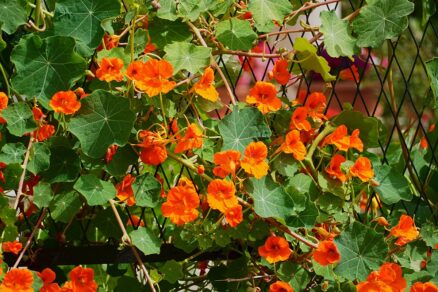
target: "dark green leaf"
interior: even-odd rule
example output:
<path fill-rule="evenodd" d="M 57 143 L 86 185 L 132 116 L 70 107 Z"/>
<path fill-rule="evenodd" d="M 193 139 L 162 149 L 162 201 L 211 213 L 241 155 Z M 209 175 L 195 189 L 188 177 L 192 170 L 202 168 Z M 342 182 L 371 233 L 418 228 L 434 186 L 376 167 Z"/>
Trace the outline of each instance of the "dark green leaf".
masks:
<path fill-rule="evenodd" d="M 13 190 L 18 188 L 19 183 L 23 170 L 20 164 L 9 164 L 4 171 L 4 179 L 5 181 L 3 185 L 3 189 L 8 190 Z"/>
<path fill-rule="evenodd" d="M 160 269 L 160 271 L 163 275 L 165 280 L 173 284 L 184 277 L 184 275 L 181 264 L 174 260 L 170 260 L 165 263 Z"/>
<path fill-rule="evenodd" d="M 51 153 L 50 160 L 50 167 L 42 174 L 43 180 L 50 183 L 61 182 L 70 182 L 75 180 L 79 174 L 81 168 L 80 164 L 80 160 L 77 154 L 71 149 L 62 146 L 60 147 L 56 147 L 50 148 Z"/>
<path fill-rule="evenodd" d="M 160 250 L 161 243 L 158 237 L 150 230 L 143 227 L 138 228 L 138 229 L 131 232 L 130 235 L 132 242 L 136 247 L 146 255 L 153 254 L 157 254 L 161 251 Z"/>
<path fill-rule="evenodd" d="M 379 185 L 373 185 L 373 189 L 378 193 L 381 200 L 386 204 L 390 205 L 399 202 L 400 200 L 409 201 L 411 200 L 413 196 L 410 190 L 408 182 L 404 175 L 395 169 L 387 165 L 374 165 L 375 179 Z"/>
<path fill-rule="evenodd" d="M 196 46 L 190 43 L 184 42 L 174 42 L 170 44 L 165 46 L 164 50 L 167 54 L 163 57 L 172 64 L 174 68 L 174 74 L 181 70 L 186 70 L 192 73 L 197 73 L 210 64 L 211 48 L 208 48 L 200 46 Z"/>
<path fill-rule="evenodd" d="M 380 46 L 385 39 L 390 39 L 398 36 L 408 27 L 408 20 L 407 16 L 414 11 L 414 3 L 407 0 L 367 0 L 368 4 L 361 9 L 358 17 L 353 20 L 353 28 L 358 37 L 357 45 L 360 47 L 371 47 L 375 48 Z"/>
<path fill-rule="evenodd" d="M 152 42 L 157 45 L 161 49 L 170 44 L 174 42 L 187 42 L 192 39 L 192 35 L 187 25 L 179 21 L 174 21 L 160 20 L 158 19 L 150 25 L 149 31 Z"/>
<path fill-rule="evenodd" d="M 343 231 L 339 237 L 336 237 L 335 242 L 341 255 L 341 260 L 335 270 L 337 274 L 349 280 L 353 280 L 357 279 L 361 281 L 365 280 L 371 271 L 378 270 L 380 266 L 385 260 L 388 252 L 388 248 L 383 235 L 376 232 L 372 229 L 358 222 L 354 222 L 347 229 Z"/>
<path fill-rule="evenodd" d="M 109 18 L 118 16 L 120 12 L 120 2 L 117 0 L 107 0 L 103 1 L 97 0 L 83 0 L 79 1 L 59 0 L 56 3 L 53 31 L 54 35 L 69 36 L 73 37 L 90 48 L 95 49 L 100 43 L 104 34 L 104 31 L 101 25 L 102 20 Z"/>
<path fill-rule="evenodd" d="M 150 173 L 146 173 L 137 177 L 135 181 L 132 186 L 137 206 L 155 208 L 158 204 L 160 199 L 160 195 L 162 186 Z"/>
<path fill-rule="evenodd" d="M 33 118 L 33 114 L 31 110 L 27 104 L 23 102 L 19 102 L 8 107 L 2 111 L 2 116 L 7 122 L 7 128 L 11 134 L 20 137 L 27 133 L 31 132 L 37 128 L 36 124 Z"/>
<path fill-rule="evenodd" d="M 358 51 L 356 45 L 356 39 L 351 36 L 351 34 L 348 21 L 339 19 L 335 11 L 324 11 L 320 13 L 320 17 L 322 24 L 320 30 L 324 35 L 324 46 L 330 56 L 335 57 L 345 56 L 352 57 Z"/>
<path fill-rule="evenodd" d="M 280 219 L 284 221 L 287 217 L 291 215 L 294 209 L 294 202 L 290 194 L 286 193 L 282 187 L 274 182 L 269 176 L 266 176 L 261 179 L 257 179 L 251 178 L 248 184 L 248 191 L 254 200 L 254 210 L 256 214 L 264 218 L 272 217 Z"/>
<path fill-rule="evenodd" d="M 4 145 L 1 149 L 0 156 L 0 162 L 7 164 L 17 163 L 20 164 L 23 162 L 25 151 L 26 153 L 26 147 L 21 143 L 9 143 Z"/>
<path fill-rule="evenodd" d="M 39 208 L 48 207 L 53 198 L 54 195 L 50 184 L 42 182 L 39 182 L 34 188 L 33 203 Z"/>
<path fill-rule="evenodd" d="M 102 90 L 98 90 L 83 99 L 81 108 L 74 118 L 70 121 L 69 130 L 78 138 L 81 143 L 82 149 L 84 153 L 91 157 L 96 158 L 103 156 L 110 145 L 115 144 L 121 146 L 125 145 L 132 130 L 135 118 L 135 114 L 130 110 L 129 101 L 125 98 L 113 95 L 110 93 Z"/>
<path fill-rule="evenodd" d="M 59 91 L 70 89 L 76 81 L 82 77 L 86 68 L 86 61 L 74 51 L 75 43 L 74 38 L 57 36 L 41 39 L 35 35 L 31 37 L 21 39 L 19 43 L 12 52 L 11 59 L 16 68 L 16 74 L 12 79 L 12 85 L 17 92 L 25 96 L 29 99 L 36 97 L 43 106 L 48 108 L 48 104 L 53 94 Z"/>
<path fill-rule="evenodd" d="M 285 0 L 251 0 L 248 5 L 248 9 L 252 14 L 255 22 L 255 26 L 259 32 L 269 32 L 273 30 L 274 26 L 273 20 L 282 23 L 285 16 L 292 12 L 293 8 L 289 1 Z"/>
<path fill-rule="evenodd" d="M 383 126 L 381 122 L 376 118 L 372 117 L 366 117 L 360 112 L 351 110 L 347 110 L 342 112 L 333 119 L 333 123 L 337 126 L 344 124 L 348 128 L 350 133 L 355 129 L 360 129 L 360 137 L 364 144 L 364 148 L 370 148 L 379 147 L 379 141 L 382 137 L 383 131 Z"/>
<path fill-rule="evenodd" d="M 34 143 L 31 149 L 29 160 L 27 167 L 28 170 L 34 174 L 37 174 L 48 169 L 50 165 L 50 157 L 51 153 L 49 147 L 44 143 Z"/>
<path fill-rule="evenodd" d="M 434 248 L 434 247 L 438 242 L 438 230 L 435 225 L 435 224 L 427 222 L 421 226 L 420 232 L 422 240 L 426 243 L 427 246 Z"/>
<path fill-rule="evenodd" d="M 116 193 L 116 189 L 115 189 L 114 185 L 109 182 L 100 180 L 95 176 L 91 174 L 88 175 L 84 175 L 80 177 L 74 185 L 74 189 L 84 196 L 87 201 L 88 205 L 91 206 L 102 205 L 106 203 L 111 199 L 115 197 Z"/>
<path fill-rule="evenodd" d="M 291 216 L 287 218 L 286 225 L 293 228 L 312 228 L 315 224 L 316 220 L 319 215 L 319 211 L 314 202 L 312 202 L 308 197 L 305 204 L 305 208 L 303 211 L 299 211 L 291 212 L 289 213 L 296 213 L 296 215 Z"/>
<path fill-rule="evenodd" d="M 27 23 L 26 0 L 0 0 L 0 19 L 3 24 L 1 27 L 4 32 L 11 34 L 15 32 L 20 25 Z"/>
<path fill-rule="evenodd" d="M 298 169 L 298 165 L 292 155 L 283 153 L 281 154 L 280 154 L 278 158 L 277 158 L 273 161 L 273 165 L 271 167 L 272 170 L 276 170 L 282 175 L 287 177 L 291 177 L 296 173 Z"/>
<path fill-rule="evenodd" d="M 51 217 L 56 221 L 61 221 L 59 222 L 67 223 L 77 214 L 80 209 L 82 204 L 81 202 L 80 195 L 73 191 L 68 193 L 64 193 L 56 195 L 50 204 Z"/>
<path fill-rule="evenodd" d="M 243 153 L 246 147 L 249 143 L 254 141 L 258 138 L 266 138 L 271 136 L 271 130 L 265 122 L 263 116 L 257 108 L 247 108 L 239 109 L 236 107 L 233 112 L 220 121 L 219 126 L 219 131 L 223 139 L 223 143 L 222 150 L 237 150 Z"/>
<path fill-rule="evenodd" d="M 254 41 L 257 39 L 257 34 L 253 31 L 249 22 L 245 20 L 241 20 L 236 18 L 232 18 L 218 23 L 216 27 L 216 36 L 219 41 L 227 47 L 233 50 L 241 50 L 245 51 L 250 50 L 253 46 Z"/>
<path fill-rule="evenodd" d="M 135 163 L 138 159 L 138 155 L 135 153 L 130 145 L 126 146 L 118 149 L 115 155 L 113 156 L 111 161 L 105 167 L 106 171 L 113 176 L 124 176 L 126 173 L 128 169 L 129 165 L 131 165 Z"/>

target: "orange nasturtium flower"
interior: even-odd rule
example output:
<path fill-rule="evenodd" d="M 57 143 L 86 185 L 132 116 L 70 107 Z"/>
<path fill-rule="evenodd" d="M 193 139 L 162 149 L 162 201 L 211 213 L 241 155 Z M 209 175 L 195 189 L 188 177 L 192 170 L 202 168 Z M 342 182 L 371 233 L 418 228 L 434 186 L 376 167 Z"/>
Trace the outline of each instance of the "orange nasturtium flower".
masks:
<path fill-rule="evenodd" d="M 255 104 L 262 114 L 265 114 L 269 112 L 277 111 L 281 108 L 282 102 L 277 96 L 277 91 L 275 87 L 272 83 L 262 81 L 258 81 L 253 88 L 249 91 L 249 95 L 246 98 L 246 102 L 249 104 Z"/>
<path fill-rule="evenodd" d="M 341 125 L 336 128 L 334 132 L 327 136 L 324 140 L 323 145 L 329 144 L 334 145 L 338 148 L 338 150 L 344 151 L 348 151 L 349 148 L 354 148 L 360 152 L 364 151 L 363 150 L 363 144 L 360 138 L 359 139 L 360 130 L 356 129 L 352 132 L 351 136 L 348 136 L 348 130 L 345 125 Z"/>
<path fill-rule="evenodd" d="M 146 93 L 150 97 L 152 97 L 162 93 L 166 94 L 176 86 L 176 82 L 167 80 L 173 75 L 173 66 L 165 60 L 150 59 L 145 63 L 141 67 L 140 79 L 136 80 L 135 86 Z"/>
<path fill-rule="evenodd" d="M 276 282 L 270 285 L 269 288 L 269 292 L 294 292 L 294 290 L 288 283 L 281 281 L 276 281 Z"/>
<path fill-rule="evenodd" d="M 438 292 L 438 286 L 431 282 L 421 283 L 422 282 L 417 282 L 413 284 L 410 289 L 410 292 Z"/>
<path fill-rule="evenodd" d="M 124 77 L 121 70 L 123 69 L 124 64 L 122 59 L 114 57 L 115 58 L 103 58 L 101 61 L 99 69 L 97 69 L 96 74 L 96 76 L 99 80 L 108 82 L 115 81 L 119 82 L 123 80 L 125 78 Z"/>
<path fill-rule="evenodd" d="M 308 111 L 308 115 L 315 121 L 320 121 L 325 120 L 327 119 L 324 114 L 323 115 L 326 105 L 326 98 L 324 94 L 320 92 L 312 92 L 307 98 L 305 105 Z"/>
<path fill-rule="evenodd" d="M 396 264 L 392 263 L 384 263 L 379 269 L 379 271 L 375 271 L 371 272 L 366 281 L 360 283 L 356 286 L 358 292 L 378 291 L 382 291 L 399 292 L 404 291 L 407 286 L 406 280 L 402 277 L 402 270 L 400 266 Z"/>
<path fill-rule="evenodd" d="M 53 125 L 49 124 L 43 124 L 45 125 L 41 125 L 41 127 L 35 131 L 37 140 L 40 142 L 44 141 L 51 137 L 55 132 L 55 128 Z"/>
<path fill-rule="evenodd" d="M 227 209 L 225 213 L 225 218 L 228 223 L 231 227 L 235 227 L 241 223 L 243 219 L 242 207 L 241 205 L 237 205 Z"/>
<path fill-rule="evenodd" d="M 264 245 L 259 247 L 258 250 L 259 255 L 263 257 L 270 263 L 274 263 L 287 260 L 290 256 L 292 252 L 289 247 L 289 243 L 285 238 L 278 236 L 271 235 L 266 241 Z"/>
<path fill-rule="evenodd" d="M 339 154 L 335 154 L 332 158 L 330 162 L 330 165 L 325 169 L 326 173 L 330 175 L 333 179 L 337 179 L 341 181 L 341 182 L 345 182 L 347 179 L 346 175 L 342 172 L 341 168 L 341 164 L 346 161 L 345 157 Z"/>
<path fill-rule="evenodd" d="M 397 239 L 395 243 L 395 244 L 399 246 L 403 246 L 410 242 L 414 240 L 419 236 L 419 232 L 416 227 L 415 224 L 414 220 L 410 216 L 402 214 L 400 218 L 398 224 L 391 229 L 390 234 L 391 235 L 398 238 Z"/>
<path fill-rule="evenodd" d="M 145 225 L 144 221 L 137 215 L 133 214 L 128 219 L 127 226 L 142 227 L 146 226 Z"/>
<path fill-rule="evenodd" d="M 333 241 L 329 240 L 323 240 L 325 241 L 320 241 L 317 248 L 312 255 L 314 260 L 323 266 L 327 266 L 327 265 L 336 263 L 340 261 L 340 255 L 338 250 L 337 247 Z"/>
<path fill-rule="evenodd" d="M 161 209 L 163 216 L 168 217 L 174 224 L 178 225 L 182 225 L 186 223 L 194 221 L 198 216 L 198 212 L 197 208 L 200 204 L 200 200 L 198 195 L 193 185 L 194 184 L 180 184 L 170 189 L 167 195 L 167 201 L 161 205 Z"/>
<path fill-rule="evenodd" d="M 216 89 L 213 85 L 214 79 L 214 72 L 212 68 L 208 67 L 207 67 L 204 72 L 204 73 L 197 83 L 193 86 L 192 90 L 193 90 L 199 95 L 205 99 L 214 102 L 218 100 L 219 94 Z"/>
<path fill-rule="evenodd" d="M 3 109 L 7 108 L 9 99 L 8 99 L 7 95 L 3 92 L 0 92 L 0 113 Z M 6 120 L 4 120 L 4 118 L 0 116 L 0 124 L 6 124 Z"/>
<path fill-rule="evenodd" d="M 202 132 L 195 123 L 191 123 L 187 128 L 184 136 L 178 139 L 177 145 L 176 146 L 174 150 L 175 153 L 179 153 L 196 148 L 201 148 L 203 143 L 202 136 Z"/>
<path fill-rule="evenodd" d="M 60 91 L 54 94 L 49 104 L 52 109 L 56 112 L 58 113 L 62 113 L 68 115 L 76 113 L 80 108 L 81 107 L 81 103 L 77 100 L 76 94 L 72 91 L 68 90 L 70 91 Z"/>
<path fill-rule="evenodd" d="M 296 130 L 292 130 L 287 134 L 284 142 L 283 142 L 281 146 L 281 150 L 285 153 L 290 154 L 292 154 L 294 158 L 300 161 L 304 160 L 305 157 L 307 153 L 307 151 L 303 143 L 300 138 L 300 132 Z"/>
<path fill-rule="evenodd" d="M 21 269 L 13 268 L 4 276 L 2 284 L 0 286 L 0 292 L 33 292 L 34 290 L 32 286 L 34 280 L 33 275 L 31 271 L 27 269 Z"/>
<path fill-rule="evenodd" d="M 52 283 L 55 281 L 56 277 L 56 273 L 52 270 L 50 268 L 46 268 L 40 272 L 37 272 L 38 277 L 43 281 L 43 286 L 41 287 L 40 292 L 57 292 L 61 291 L 61 289 L 57 283 Z"/>
<path fill-rule="evenodd" d="M 311 129 L 311 125 L 309 121 L 307 120 L 308 112 L 307 108 L 305 107 L 299 107 L 294 110 L 294 111 L 291 118 L 290 129 L 295 129 L 299 130 L 310 131 Z"/>
<path fill-rule="evenodd" d="M 288 64 L 287 60 L 283 59 L 280 59 L 275 62 L 272 72 L 269 72 L 269 76 L 272 80 L 273 77 L 278 83 L 282 85 L 286 85 L 289 81 L 291 76 L 291 74 L 288 69 Z"/>
<path fill-rule="evenodd" d="M 244 153 L 244 157 L 241 162 L 241 166 L 245 171 L 247 173 L 252 175 L 258 179 L 264 176 L 268 173 L 269 165 L 265 160 L 267 156 L 268 151 L 266 145 L 262 142 L 251 142 L 246 148 Z"/>
<path fill-rule="evenodd" d="M 126 72 L 127 77 L 131 80 L 135 81 L 139 81 L 143 78 L 143 74 L 145 63 L 144 63 L 140 61 L 134 61 L 128 65 Z"/>
<path fill-rule="evenodd" d="M 349 80 L 358 82 L 359 80 L 359 74 L 358 69 L 354 64 L 350 66 L 352 67 L 346 68 L 344 69 L 339 72 L 339 76 L 341 80 Z"/>
<path fill-rule="evenodd" d="M 131 176 L 131 174 L 127 174 L 122 181 L 117 184 L 116 187 L 117 193 L 116 195 L 118 199 L 122 201 L 126 201 L 127 206 L 132 206 L 136 203 L 135 199 L 134 194 L 132 187 L 132 183 L 133 184 L 136 178 Z"/>
<path fill-rule="evenodd" d="M 8 100 L 8 96 L 3 92 L 0 92 L 0 111 L 6 108 L 7 108 L 9 99 Z"/>
<path fill-rule="evenodd" d="M 12 242 L 7 241 L 2 243 L 2 251 L 4 252 L 8 252 L 13 253 L 17 255 L 18 255 L 22 248 L 22 244 L 16 240 Z"/>
<path fill-rule="evenodd" d="M 240 167 L 240 160 L 241 154 L 239 151 L 235 150 L 228 150 L 226 151 L 218 152 L 214 154 L 214 163 L 218 165 L 213 170 L 214 175 L 223 178 L 230 174 L 235 177 L 236 170 Z"/>
<path fill-rule="evenodd" d="M 150 165 L 158 165 L 164 162 L 167 158 L 167 151 L 163 140 L 157 133 L 145 130 L 141 130 L 138 135 L 142 142 L 136 146 L 142 147 L 140 154 L 140 158 L 143 163 Z"/>
<path fill-rule="evenodd" d="M 94 270 L 91 268 L 83 268 L 80 266 L 76 266 L 69 274 L 69 276 L 71 280 L 73 291 L 88 292 L 93 292 L 97 291 L 97 285 L 94 279 Z"/>
<path fill-rule="evenodd" d="M 237 198 L 235 195 L 236 190 L 233 182 L 219 179 L 215 179 L 209 183 L 207 190 L 207 201 L 209 205 L 212 209 L 218 210 L 224 214 L 230 208 L 234 207 L 239 204 Z"/>
<path fill-rule="evenodd" d="M 359 157 L 354 164 L 350 169 L 349 174 L 355 177 L 357 177 L 362 180 L 360 181 L 366 182 L 370 181 L 374 176 L 374 172 L 372 169 L 372 165 L 369 159 L 365 157 Z"/>

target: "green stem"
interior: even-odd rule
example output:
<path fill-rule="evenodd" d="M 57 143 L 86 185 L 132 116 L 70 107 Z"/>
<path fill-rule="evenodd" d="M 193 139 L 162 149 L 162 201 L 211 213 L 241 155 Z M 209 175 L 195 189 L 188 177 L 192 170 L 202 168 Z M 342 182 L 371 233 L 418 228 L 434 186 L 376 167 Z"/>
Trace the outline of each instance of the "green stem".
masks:
<path fill-rule="evenodd" d="M 2 74 L 3 78 L 5 82 L 7 93 L 8 97 L 10 97 L 10 85 L 8 80 L 8 76 L 4 68 L 2 63 L 0 61 L 0 70 Z"/>
<path fill-rule="evenodd" d="M 166 129 L 166 133 L 169 129 L 168 128 L 166 115 L 165 112 L 164 104 L 163 99 L 161 91 L 159 95 L 160 100 L 160 104 L 162 112 L 164 124 Z"/>
<path fill-rule="evenodd" d="M 319 133 L 319 134 L 315 139 L 312 144 L 306 156 L 305 160 L 310 161 L 312 161 L 313 155 L 317 147 L 322 140 L 329 134 L 335 130 L 336 129 L 332 126 L 328 124 L 327 124 L 323 131 Z"/>
<path fill-rule="evenodd" d="M 42 4 L 42 0 L 36 0 L 35 17 L 35 23 L 38 28 L 41 22 L 42 9 L 41 9 Z"/>

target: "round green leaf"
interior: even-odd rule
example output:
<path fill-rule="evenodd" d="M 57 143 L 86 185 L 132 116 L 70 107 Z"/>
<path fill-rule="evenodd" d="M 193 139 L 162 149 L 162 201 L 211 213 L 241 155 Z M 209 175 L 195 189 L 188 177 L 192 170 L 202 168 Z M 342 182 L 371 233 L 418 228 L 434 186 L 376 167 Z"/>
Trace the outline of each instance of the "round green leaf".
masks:
<path fill-rule="evenodd" d="M 20 137 L 27 133 L 31 132 L 37 128 L 36 124 L 34 120 L 32 112 L 28 105 L 24 102 L 20 102 L 7 107 L 7 108 L 2 111 L 2 116 L 7 122 L 7 128 L 11 134 Z"/>
<path fill-rule="evenodd" d="M 73 191 L 72 192 L 60 194 L 56 195 L 50 204 L 49 208 L 51 212 L 50 211 L 51 216 L 55 221 L 59 221 L 64 223 L 68 223 L 77 213 L 80 209 L 82 204 L 81 202 L 80 195 Z"/>
<path fill-rule="evenodd" d="M 6 164 L 10 164 L 15 163 L 21 164 L 23 160 L 25 152 L 26 152 L 26 147 L 21 143 L 9 143 L 4 145 L 1 149 L 0 156 L 0 162 L 2 162 Z"/>
<path fill-rule="evenodd" d="M 111 199 L 115 197 L 116 193 L 116 189 L 115 189 L 114 185 L 109 182 L 100 180 L 95 176 L 91 174 L 87 174 L 89 175 L 84 175 L 80 177 L 74 185 L 74 189 L 84 196 L 87 201 L 88 205 L 91 206 L 102 205 L 106 203 Z"/>
<path fill-rule="evenodd" d="M 105 167 L 106 171 L 113 176 L 124 176 L 127 171 L 129 166 L 135 163 L 138 159 L 138 155 L 135 153 L 130 145 L 126 145 L 126 146 L 118 149 L 116 153 L 112 158 L 112 159 Z"/>
<path fill-rule="evenodd" d="M 270 32 L 274 27 L 274 20 L 280 23 L 282 23 L 285 16 L 292 12 L 293 8 L 289 0 L 251 0 L 248 5 L 248 9 L 252 14 L 255 22 L 255 26 L 259 32 Z"/>
<path fill-rule="evenodd" d="M 104 31 L 101 25 L 102 20 L 109 18 L 118 16 L 120 12 L 120 2 L 117 0 L 107 0 L 103 1 L 99 0 L 83 0 L 79 1 L 63 0 L 57 0 L 56 4 L 54 22 L 54 35 L 71 36 L 78 40 L 90 48 L 95 49 L 100 43 L 104 34 Z"/>
<path fill-rule="evenodd" d="M 347 56 L 351 57 L 357 52 L 356 39 L 351 36 L 351 34 L 348 21 L 339 19 L 335 11 L 324 11 L 320 13 L 320 17 L 322 24 L 320 30 L 324 35 L 324 46 L 330 56 L 334 57 Z"/>
<path fill-rule="evenodd" d="M 52 200 L 54 195 L 50 184 L 42 182 L 39 182 L 34 188 L 33 202 L 36 206 L 40 208 L 47 207 L 50 205 L 51 200 Z"/>
<path fill-rule="evenodd" d="M 353 20 L 353 29 L 358 37 L 357 44 L 360 47 L 371 47 L 375 48 L 381 46 L 384 40 L 396 37 L 402 33 L 408 27 L 408 20 L 407 16 L 414 11 L 414 4 L 408 0 L 367 0 L 368 5 L 363 6 L 358 17 Z"/>
<path fill-rule="evenodd" d="M 283 188 L 272 180 L 268 175 L 260 179 L 251 178 L 247 187 L 249 192 L 254 200 L 254 211 L 260 216 L 264 218 L 272 217 L 284 220 L 292 214 L 294 209 L 294 202 L 291 195 L 285 192 Z"/>
<path fill-rule="evenodd" d="M 263 116 L 257 108 L 244 108 L 242 109 L 234 108 L 233 112 L 220 121 L 219 126 L 219 131 L 223 139 L 223 143 L 222 150 L 229 150 L 231 149 L 238 150 L 243 153 L 246 147 L 249 143 L 254 141 L 258 138 L 267 138 L 271 136 L 271 131 L 267 124 L 266 124 Z"/>
<path fill-rule="evenodd" d="M 158 204 L 160 199 L 160 195 L 162 187 L 160 183 L 150 173 L 146 173 L 137 177 L 135 181 L 132 186 L 137 206 L 155 208 Z"/>
<path fill-rule="evenodd" d="M 14 33 L 20 25 L 27 23 L 26 0 L 0 0 L 0 19 L 3 25 L 1 26 L 2 30 L 9 34 Z"/>
<path fill-rule="evenodd" d="M 82 77 L 86 68 L 86 62 L 81 56 L 74 52 L 75 42 L 73 38 L 57 36 L 42 39 L 35 35 L 28 38 L 22 38 L 19 43 L 12 52 L 11 59 L 16 68 L 16 74 L 12 79 L 12 85 L 17 92 L 25 96 L 29 99 L 37 97 L 44 107 L 48 108 L 48 104 L 53 94 L 59 91 L 70 89 L 76 81 Z"/>
<path fill-rule="evenodd" d="M 81 108 L 74 118 L 72 118 L 69 124 L 69 129 L 79 140 L 81 144 L 83 152 L 87 155 L 93 158 L 98 158 L 104 155 L 107 149 L 110 145 L 115 144 L 122 146 L 126 144 L 134 124 L 135 118 L 135 114 L 130 110 L 129 101 L 125 98 L 113 95 L 111 93 L 101 90 L 95 90 L 92 94 L 81 100 L 82 104 Z"/>
<path fill-rule="evenodd" d="M 204 68 L 209 65 L 210 61 L 211 51 L 213 49 L 200 46 L 196 46 L 190 43 L 184 42 L 174 42 L 164 47 L 166 54 L 164 58 L 172 64 L 174 68 L 174 74 L 181 70 L 186 70 L 191 73 L 195 73 L 202 70 Z"/>
<path fill-rule="evenodd" d="M 27 169 L 34 174 L 37 174 L 48 169 L 50 165 L 50 153 L 51 155 L 50 148 L 44 143 L 34 143 L 31 149 L 29 160 L 28 164 Z"/>
<path fill-rule="evenodd" d="M 61 182 L 70 182 L 75 180 L 79 174 L 81 167 L 80 163 L 80 159 L 74 150 L 61 146 L 59 147 L 53 147 L 50 149 L 51 153 L 50 160 L 50 167 L 46 171 L 42 173 L 43 180 L 50 183 Z"/>
<path fill-rule="evenodd" d="M 249 22 L 245 20 L 241 20 L 236 18 L 232 18 L 221 22 L 216 26 L 216 35 L 218 40 L 227 47 L 233 50 L 249 50 L 253 47 L 253 43 L 257 38 L 257 34 L 253 31 Z"/>
<path fill-rule="evenodd" d="M 378 165 L 374 167 L 375 177 L 375 181 L 377 181 L 379 185 L 373 185 L 373 189 L 378 193 L 380 198 L 384 203 L 389 205 L 397 203 L 401 200 L 408 201 L 412 200 L 413 195 L 409 188 L 409 184 L 406 178 L 399 171 L 392 167 L 387 165 Z"/>
<path fill-rule="evenodd" d="M 335 270 L 337 274 L 349 280 L 353 280 L 357 279 L 361 281 L 365 280 L 371 271 L 378 270 L 381 264 L 385 261 L 388 252 L 388 248 L 383 235 L 376 232 L 372 229 L 358 222 L 353 222 L 347 229 L 343 231 L 339 237 L 336 237 L 335 241 L 341 256 L 341 260 Z"/>
<path fill-rule="evenodd" d="M 165 46 L 174 42 L 186 42 L 192 40 L 192 35 L 187 25 L 179 21 L 170 21 L 157 19 L 157 20 L 153 22 L 150 26 L 149 31 L 152 42 L 160 48 L 164 48 Z"/>
<path fill-rule="evenodd" d="M 161 243 L 158 237 L 150 230 L 143 227 L 141 227 L 136 230 L 133 231 L 129 234 L 131 238 L 133 244 L 141 251 L 146 255 L 152 254 L 156 254 L 160 253 L 160 249 Z"/>
<path fill-rule="evenodd" d="M 184 276 L 183 270 L 181 264 L 174 260 L 170 260 L 165 263 L 160 269 L 160 271 L 163 275 L 165 280 L 166 280 L 171 283 L 176 283 L 180 278 L 181 280 Z"/>

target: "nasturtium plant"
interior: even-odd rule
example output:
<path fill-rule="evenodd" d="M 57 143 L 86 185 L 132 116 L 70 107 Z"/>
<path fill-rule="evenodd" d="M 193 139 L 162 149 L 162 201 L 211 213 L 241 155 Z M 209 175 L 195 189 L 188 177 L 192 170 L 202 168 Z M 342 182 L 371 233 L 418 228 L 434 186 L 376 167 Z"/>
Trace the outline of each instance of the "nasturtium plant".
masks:
<path fill-rule="evenodd" d="M 376 287 L 384 291 L 437 291 L 438 272 L 436 218 L 438 210 L 435 113 L 429 102 L 437 96 L 437 64 L 427 38 L 414 46 L 427 46 L 428 60 L 414 54 L 417 66 L 407 75 L 398 76 L 393 68 L 405 68 L 404 57 L 397 57 L 408 26 L 434 28 L 435 7 L 430 1 L 370 0 L 357 6 L 357 1 L 227 0 L 171 0 L 149 1 L 127 0 L 36 0 L 0 0 L 0 259 L 0 291 L 315 291 L 370 291 Z M 409 102 L 416 106 L 422 104 L 422 110 L 414 109 L 420 121 L 405 117 L 398 107 Z M 421 103 L 401 81 L 415 85 L 421 74 Z M 343 7 L 335 12 L 331 6 Z"/>

